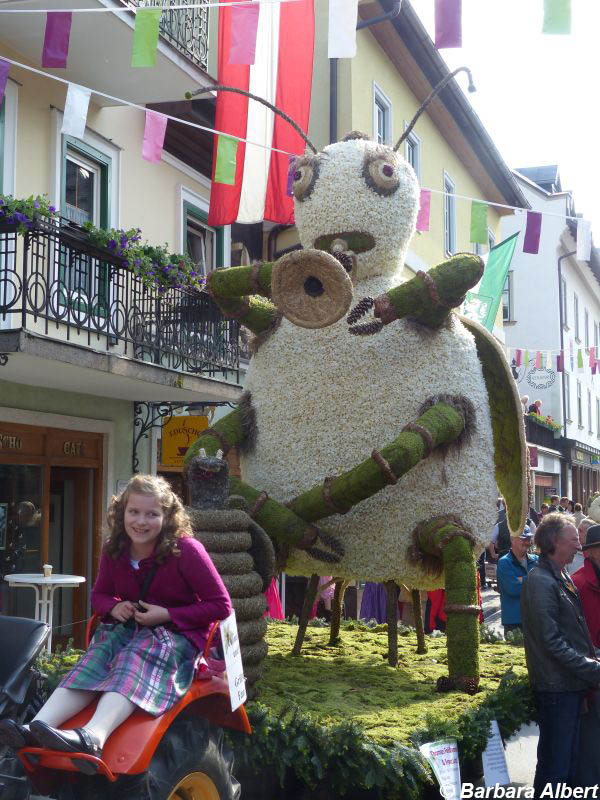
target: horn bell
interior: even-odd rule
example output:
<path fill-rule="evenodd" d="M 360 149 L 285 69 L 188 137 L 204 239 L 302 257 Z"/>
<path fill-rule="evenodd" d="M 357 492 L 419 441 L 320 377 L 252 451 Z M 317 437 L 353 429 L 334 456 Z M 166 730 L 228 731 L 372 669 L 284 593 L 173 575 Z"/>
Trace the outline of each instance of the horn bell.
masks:
<path fill-rule="evenodd" d="M 327 327 L 344 317 L 349 309 L 353 298 L 353 287 L 352 282 L 346 270 L 334 257 L 324 251 L 313 249 L 293 251 L 281 257 L 273 267 L 271 279 L 271 297 L 278 310 L 292 323 L 301 327 L 313 329 Z"/>

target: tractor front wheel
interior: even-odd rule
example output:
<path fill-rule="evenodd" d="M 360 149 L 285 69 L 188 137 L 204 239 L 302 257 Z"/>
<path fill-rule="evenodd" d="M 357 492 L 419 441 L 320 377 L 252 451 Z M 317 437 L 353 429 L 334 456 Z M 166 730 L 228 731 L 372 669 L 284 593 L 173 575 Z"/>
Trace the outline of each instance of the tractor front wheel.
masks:
<path fill-rule="evenodd" d="M 166 732 L 152 759 L 147 772 L 142 775 L 121 778 L 116 785 L 115 800 L 211 800 L 239 800 L 241 792 L 240 785 L 232 774 L 233 756 L 230 750 L 224 747 L 222 729 L 213 725 L 205 717 L 195 716 L 177 719 Z"/>

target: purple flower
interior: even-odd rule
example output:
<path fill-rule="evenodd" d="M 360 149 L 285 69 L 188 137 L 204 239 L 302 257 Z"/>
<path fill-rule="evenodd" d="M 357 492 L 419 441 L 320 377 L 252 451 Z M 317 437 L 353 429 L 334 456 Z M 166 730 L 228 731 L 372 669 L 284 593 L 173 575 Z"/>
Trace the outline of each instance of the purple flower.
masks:
<path fill-rule="evenodd" d="M 49 212 L 52 214 L 56 213 L 56 208 L 54 205 L 50 205 L 49 208 Z"/>
<path fill-rule="evenodd" d="M 120 239 L 120 244 L 122 249 L 125 249 L 126 246 L 128 241 L 127 236 L 124 234 L 123 234 Z"/>
<path fill-rule="evenodd" d="M 40 204 L 38 199 L 37 198 L 34 202 L 34 207 L 35 209 L 39 209 L 40 208 Z"/>
<path fill-rule="evenodd" d="M 111 249 L 115 249 L 117 245 L 116 246 L 116 242 L 114 239 L 110 239 L 107 245 L 108 248 Z"/>

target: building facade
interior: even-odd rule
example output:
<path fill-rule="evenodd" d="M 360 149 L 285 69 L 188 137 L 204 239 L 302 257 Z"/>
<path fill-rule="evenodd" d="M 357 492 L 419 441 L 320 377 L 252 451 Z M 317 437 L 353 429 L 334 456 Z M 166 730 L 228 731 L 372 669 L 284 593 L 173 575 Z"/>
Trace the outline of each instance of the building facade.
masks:
<path fill-rule="evenodd" d="M 553 493 L 566 495 L 584 504 L 592 493 L 600 488 L 600 378 L 590 368 L 590 348 L 598 348 L 600 317 L 600 260 L 595 249 L 589 262 L 577 261 L 575 206 L 570 192 L 562 191 L 558 167 L 522 168 L 514 173 L 533 210 L 543 213 L 539 253 L 533 254 L 523 253 L 523 236 L 518 239 L 504 294 L 503 312 L 506 343 L 514 357 L 515 349 L 529 352 L 529 364 L 512 365 L 520 394 L 529 398 L 529 404 L 541 399 L 541 417 L 550 416 L 561 428 L 555 432 L 535 418 L 528 420 L 528 440 L 533 450 L 533 467 L 536 477 L 536 500 L 538 504 Z M 502 219 L 502 236 L 525 230 L 525 215 L 518 214 Z M 564 354 L 564 371 L 557 371 L 557 357 L 561 350 Z M 537 350 L 542 354 L 543 364 L 537 367 L 535 361 Z"/>
<path fill-rule="evenodd" d="M 12 66 L 0 117 L 1 194 L 19 199 L 44 196 L 59 211 L 56 220 L 38 216 L 26 226 L 0 219 L 0 574 L 39 572 L 43 563 L 52 563 L 55 572 L 86 576 L 84 588 L 56 593 L 54 622 L 59 635 L 80 637 L 89 608 L 89 592 L 100 550 L 104 515 L 111 496 L 120 490 L 134 471 L 171 474 L 171 464 L 161 465 L 160 423 L 174 414 L 189 413 L 203 417 L 236 402 L 241 392 L 238 324 L 224 319 L 207 295 L 180 284 L 163 292 L 142 279 L 121 256 L 89 239 L 84 224 L 115 231 L 139 228 L 150 246 L 167 242 L 169 252 L 188 254 L 202 274 L 229 262 L 231 231 L 207 226 L 213 137 L 178 123 L 169 122 L 162 161 L 156 165 L 141 158 L 146 105 L 192 121 L 210 118 L 210 103 L 193 106 L 180 100 L 186 88 L 210 83 L 209 10 L 195 7 L 181 14 L 163 12 L 156 65 L 151 71 L 129 66 L 134 15 L 74 14 L 67 69 L 46 71 L 63 79 L 63 83 L 25 68 L 40 68 L 46 14 L 6 16 L 0 35 L 0 55 L 23 66 Z M 65 80 L 93 89 L 83 138 L 61 133 L 67 87 Z M 0 613 L 33 615 L 33 593 L 27 589 L 10 589 L 2 583 Z M 141 106 L 122 106 L 106 94 Z"/>

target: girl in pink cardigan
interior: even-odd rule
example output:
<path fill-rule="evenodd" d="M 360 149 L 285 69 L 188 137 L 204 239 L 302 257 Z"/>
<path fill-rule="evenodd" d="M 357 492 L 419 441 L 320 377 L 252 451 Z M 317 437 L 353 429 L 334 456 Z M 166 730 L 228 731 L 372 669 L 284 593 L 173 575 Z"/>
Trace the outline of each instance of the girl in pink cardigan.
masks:
<path fill-rule="evenodd" d="M 162 714 L 183 697 L 192 682 L 197 659 L 205 644 L 210 624 L 231 614 L 231 603 L 227 590 L 202 544 L 193 538 L 189 517 L 166 481 L 155 476 L 139 475 L 132 478 L 121 495 L 113 498 L 108 514 L 109 534 L 105 543 L 96 582 L 92 591 L 92 607 L 103 619 L 87 651 L 75 668 L 66 676 L 28 727 L 9 721 L 0 722 L 0 738 L 15 747 L 33 744 L 64 751 L 83 752 L 99 756 L 108 736 L 138 707 L 153 715 Z M 94 715 L 84 728 L 62 731 L 59 726 L 89 704 L 99 692 L 101 696 Z"/>

